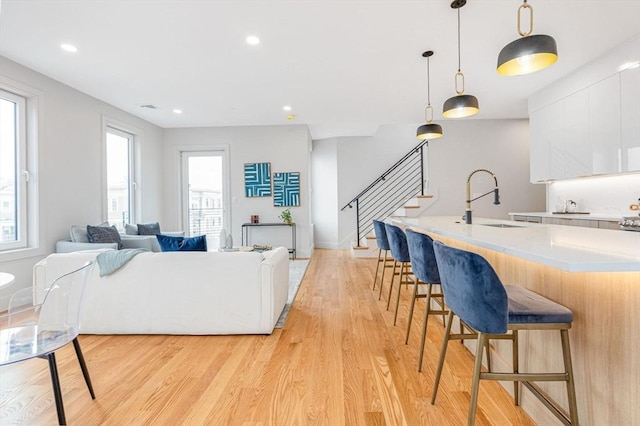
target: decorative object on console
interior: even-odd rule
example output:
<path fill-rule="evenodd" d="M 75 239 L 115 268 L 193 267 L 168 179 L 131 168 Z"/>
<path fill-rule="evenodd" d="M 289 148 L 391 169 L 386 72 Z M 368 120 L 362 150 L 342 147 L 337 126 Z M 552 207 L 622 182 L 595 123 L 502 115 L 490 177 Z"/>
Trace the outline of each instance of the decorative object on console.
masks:
<path fill-rule="evenodd" d="M 274 202 L 274 207 L 299 206 L 300 204 L 300 172 L 279 172 L 274 174 L 273 182 Z"/>
<path fill-rule="evenodd" d="M 206 235 L 204 235 L 193 237 L 174 237 L 160 234 L 156 236 L 161 249 L 163 252 L 174 251 L 207 251 Z"/>
<path fill-rule="evenodd" d="M 234 248 L 233 247 L 233 239 L 231 233 L 227 233 L 227 232 L 224 228 L 220 231 L 219 238 L 219 247 L 221 251 L 223 251 Z"/>
<path fill-rule="evenodd" d="M 259 223 L 259 215 L 251 215 L 250 219 L 250 223 Z"/>
<path fill-rule="evenodd" d="M 246 197 L 268 197 L 272 195 L 271 186 L 271 167 L 270 163 L 245 163 L 244 166 L 245 194 Z"/>
<path fill-rule="evenodd" d="M 122 243 L 120 235 L 116 227 L 114 226 L 95 226 L 87 225 L 86 229 L 89 243 L 117 243 L 120 249 Z"/>
<path fill-rule="evenodd" d="M 558 59 L 557 47 L 555 39 L 548 35 L 530 35 L 533 31 L 533 8 L 524 0 L 523 4 L 518 9 L 517 27 L 520 38 L 508 44 L 500 51 L 497 64 L 497 70 L 498 74 L 509 76 L 520 75 L 532 73 L 553 65 Z M 529 10 L 529 26 L 528 31 L 523 31 L 521 25 L 521 14 L 524 8 Z"/>
<path fill-rule="evenodd" d="M 290 209 L 286 208 L 288 209 L 283 210 L 281 214 L 277 217 L 282 220 L 283 220 L 284 223 L 288 224 L 292 224 L 293 222 L 292 214 L 291 213 Z"/>
<path fill-rule="evenodd" d="M 464 92 L 465 88 L 464 75 L 461 71 L 460 50 L 460 8 L 466 4 L 466 0 L 454 0 L 451 4 L 451 8 L 457 9 L 458 19 L 458 70 L 455 76 L 455 87 L 457 95 L 446 100 L 443 106 L 443 116 L 447 118 L 461 118 L 470 116 L 479 112 L 479 104 L 477 98 L 472 95 L 465 95 Z M 461 88 L 458 87 L 459 77 L 461 81 Z"/>

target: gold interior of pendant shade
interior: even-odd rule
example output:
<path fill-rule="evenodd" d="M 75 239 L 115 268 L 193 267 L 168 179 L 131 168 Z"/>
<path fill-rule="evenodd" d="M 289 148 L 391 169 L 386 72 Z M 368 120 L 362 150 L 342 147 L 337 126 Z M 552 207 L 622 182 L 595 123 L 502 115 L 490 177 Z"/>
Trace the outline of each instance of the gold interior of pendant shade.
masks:
<path fill-rule="evenodd" d="M 517 57 L 507 61 L 497 67 L 497 72 L 501 75 L 512 76 L 517 75 L 521 75 L 535 72 L 545 68 L 553 64 L 557 61 L 558 57 L 556 53 L 550 53 L 547 52 L 543 53 L 539 53 L 530 55 L 526 55 L 522 57 Z"/>

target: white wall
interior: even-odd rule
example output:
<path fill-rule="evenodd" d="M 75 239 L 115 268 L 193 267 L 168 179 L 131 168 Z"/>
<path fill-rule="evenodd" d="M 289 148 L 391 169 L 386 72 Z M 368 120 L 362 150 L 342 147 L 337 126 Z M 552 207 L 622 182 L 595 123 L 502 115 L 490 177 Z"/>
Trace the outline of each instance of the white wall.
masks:
<path fill-rule="evenodd" d="M 446 120 L 441 122 L 445 135 L 441 138 L 430 142 L 428 150 L 428 192 L 437 195 L 439 199 L 424 213 L 430 215 L 463 215 L 465 207 L 467 175 L 475 169 L 484 168 L 494 171 L 498 179 L 502 204 L 498 206 L 493 205 L 491 196 L 475 201 L 472 205 L 475 217 L 486 217 L 508 219 L 508 213 L 514 211 L 536 211 L 545 207 L 545 187 L 529 183 L 529 131 L 528 120 Z M 336 138 L 337 148 L 335 157 L 338 173 L 337 188 L 339 209 L 343 206 L 383 172 L 419 143 L 415 136 L 417 125 L 382 125 L 374 137 L 364 137 Z M 355 229 L 355 209 L 341 210 L 333 212 L 327 211 L 327 215 L 336 215 L 338 224 L 337 240 L 322 242 L 328 246 L 348 247 Z M 472 193 L 477 194 L 486 192 L 493 188 L 493 180 L 487 173 L 475 174 L 472 180 Z M 335 236 L 332 219 L 322 223 L 316 221 L 317 235 Z M 335 182 L 324 180 L 313 180 L 315 192 L 329 192 Z M 318 149 L 324 141 L 314 141 L 313 156 L 333 156 L 332 151 Z M 314 158 L 314 163 L 320 161 Z M 321 161 L 331 161 L 327 158 Z"/>
<path fill-rule="evenodd" d="M 630 216 L 637 216 L 639 212 L 628 209 L 631 204 L 638 204 L 640 197 L 640 174 L 635 174 L 594 177 L 554 182 L 548 185 L 547 212 L 557 211 L 556 205 L 564 205 L 568 199 L 577 202 L 577 210 L 601 215 L 610 215 L 615 217 Z"/>
<path fill-rule="evenodd" d="M 16 275 L 16 283 L 9 288 L 3 288 L 1 294 L 5 296 L 14 292 L 19 288 L 31 285 L 32 267 L 39 259 L 54 251 L 56 240 L 68 238 L 70 225 L 97 224 L 106 219 L 103 209 L 103 193 L 102 180 L 103 166 L 102 143 L 102 118 L 107 116 L 142 131 L 139 148 L 141 162 L 139 187 L 143 209 L 140 216 L 142 221 L 162 220 L 162 149 L 161 140 L 162 130 L 158 127 L 5 58 L 0 56 L 0 80 L 3 84 L 26 86 L 40 93 L 40 102 L 38 156 L 39 168 L 37 177 L 39 188 L 41 249 L 35 257 L 15 259 L 15 255 L 2 254 L 1 270 Z"/>
<path fill-rule="evenodd" d="M 164 208 L 166 222 L 171 229 L 182 229 L 179 198 L 180 194 L 180 180 L 175 178 L 180 175 L 179 151 L 199 146 L 204 149 L 217 146 L 227 146 L 229 154 L 231 203 L 231 224 L 227 228 L 231 230 L 235 244 L 239 245 L 241 241 L 241 225 L 250 221 L 250 215 L 259 214 L 261 222 L 282 222 L 278 217 L 283 208 L 273 206 L 273 197 L 262 197 L 246 198 L 244 191 L 244 163 L 271 162 L 271 172 L 300 172 L 301 188 L 300 207 L 290 207 L 297 229 L 297 248 L 299 257 L 310 257 L 313 247 L 311 216 L 310 159 L 311 141 L 307 126 L 301 125 L 285 125 L 283 126 L 268 126 L 164 129 L 164 174 L 166 184 L 164 190 L 165 203 Z M 252 244 L 258 243 L 290 246 L 290 235 L 285 228 L 262 229 L 252 229 Z"/>

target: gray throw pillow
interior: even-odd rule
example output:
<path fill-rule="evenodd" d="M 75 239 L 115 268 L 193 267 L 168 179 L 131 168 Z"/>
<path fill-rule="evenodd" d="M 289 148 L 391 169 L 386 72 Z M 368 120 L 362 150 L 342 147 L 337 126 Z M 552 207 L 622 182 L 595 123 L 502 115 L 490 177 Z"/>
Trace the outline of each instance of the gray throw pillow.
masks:
<path fill-rule="evenodd" d="M 125 234 L 128 235 L 138 235 L 138 229 L 136 225 L 126 224 L 125 225 Z"/>
<path fill-rule="evenodd" d="M 121 238 L 119 232 L 115 226 L 107 227 L 86 225 L 87 232 L 89 243 L 118 243 L 118 248 L 121 248 Z"/>
<path fill-rule="evenodd" d="M 70 228 L 70 240 L 73 242 L 77 242 L 88 243 L 89 241 L 87 233 L 87 227 L 85 226 L 72 225 Z M 106 222 L 102 222 L 104 223 L 96 226 L 103 227 L 108 227 L 110 223 Z"/>
<path fill-rule="evenodd" d="M 160 226 L 158 222 L 154 223 L 146 224 L 138 224 L 137 226 L 139 236 L 140 235 L 156 235 L 161 234 Z"/>

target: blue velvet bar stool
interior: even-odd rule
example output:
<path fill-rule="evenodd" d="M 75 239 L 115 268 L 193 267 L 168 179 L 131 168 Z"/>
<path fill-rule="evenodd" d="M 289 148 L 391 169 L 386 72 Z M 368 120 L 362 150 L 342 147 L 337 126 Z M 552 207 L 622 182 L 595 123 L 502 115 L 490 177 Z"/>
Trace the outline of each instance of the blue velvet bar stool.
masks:
<path fill-rule="evenodd" d="M 417 280 L 415 285 L 408 318 L 405 345 L 408 341 L 416 298 L 426 298 L 426 304 L 423 320 L 421 341 L 419 353 L 418 371 L 422 371 L 422 366 L 427 329 L 428 319 L 429 315 L 443 315 L 443 325 L 446 322 L 444 317 L 448 312 L 445 308 L 444 297 L 441 291 L 433 292 L 433 285 L 440 286 L 440 278 L 433 247 L 433 239 L 427 235 L 407 229 L 406 236 L 413 273 Z M 418 293 L 419 284 L 426 285 L 426 294 Z M 432 309 L 431 304 L 432 298 L 439 305 L 441 309 L 437 310 Z"/>
<path fill-rule="evenodd" d="M 405 285 L 414 284 L 413 280 L 409 279 L 410 270 L 410 260 L 408 246 L 406 236 L 403 230 L 397 226 L 385 223 L 386 232 L 389 243 L 391 253 L 394 260 L 392 279 L 390 285 L 387 303 L 387 311 L 389 308 L 394 280 L 398 263 L 400 264 L 399 278 L 399 282 L 396 302 L 394 320 L 394 325 L 396 325 L 397 319 L 400 295 L 400 291 L 403 284 Z"/>
<path fill-rule="evenodd" d="M 377 278 L 381 263 L 382 263 L 382 269 L 380 285 L 380 293 L 381 295 L 386 268 L 392 268 L 388 254 L 390 249 L 388 240 L 386 234 L 385 224 L 382 222 L 377 220 L 373 220 L 373 225 L 376 238 L 376 243 L 379 249 L 375 275 L 374 278 L 372 291 L 375 290 Z M 389 264 L 386 263 L 389 259 Z M 384 256 L 382 255 L 384 250 Z"/>
<path fill-rule="evenodd" d="M 565 424 L 578 425 L 577 407 L 568 333 L 573 320 L 573 314 L 569 309 L 533 292 L 518 286 L 503 285 L 491 265 L 480 255 L 447 246 L 440 242 L 433 242 L 446 303 L 450 310 L 443 342 L 433 391 L 432 405 L 435 400 L 450 334 L 453 315 L 458 315 L 466 325 L 478 332 L 478 338 L 468 419 L 468 424 L 473 426 L 475 419 L 480 380 L 514 381 L 514 403 L 519 404 L 519 382 L 529 389 L 555 415 Z M 560 330 L 565 372 L 560 373 L 522 373 L 518 371 L 518 330 Z M 510 339 L 513 344 L 513 373 L 482 372 L 482 349 L 490 339 Z M 569 412 L 568 416 L 539 389 L 532 381 L 554 381 L 565 382 L 568 398 Z"/>

